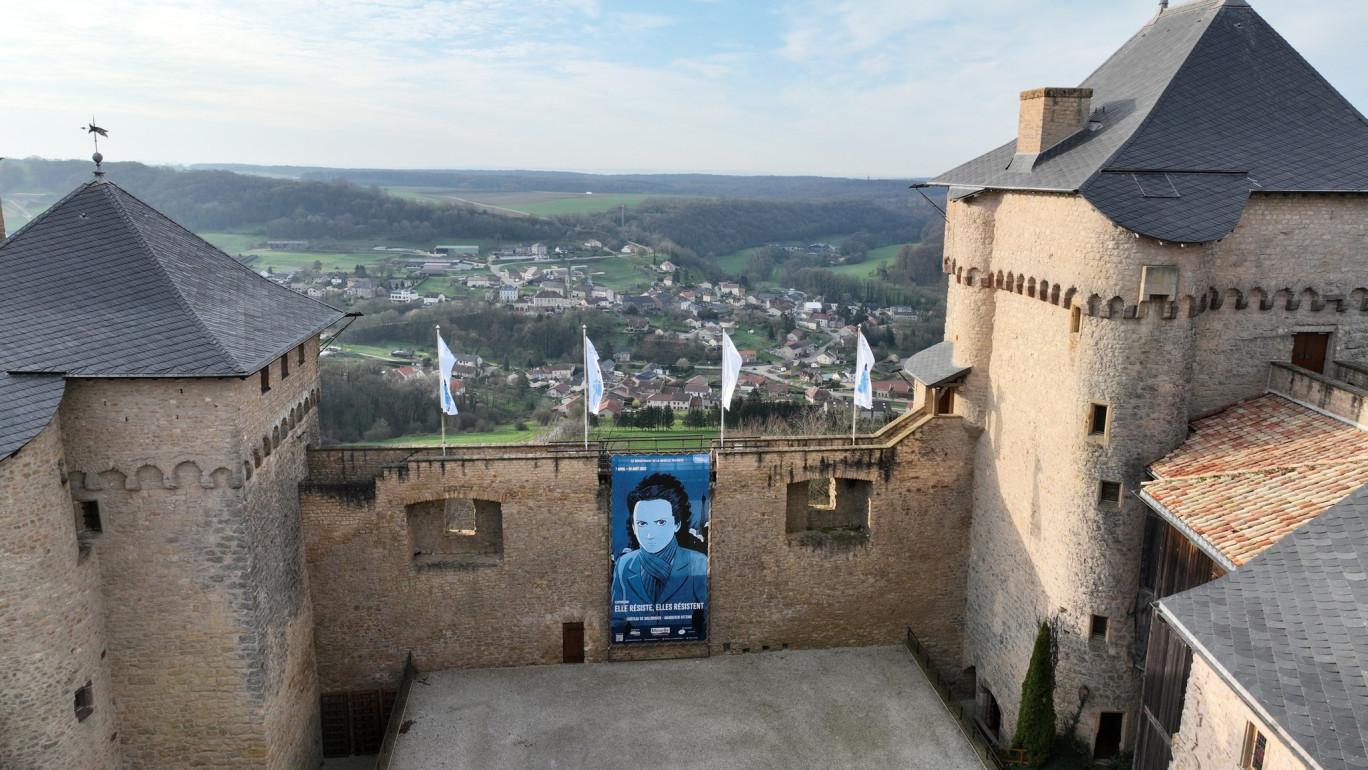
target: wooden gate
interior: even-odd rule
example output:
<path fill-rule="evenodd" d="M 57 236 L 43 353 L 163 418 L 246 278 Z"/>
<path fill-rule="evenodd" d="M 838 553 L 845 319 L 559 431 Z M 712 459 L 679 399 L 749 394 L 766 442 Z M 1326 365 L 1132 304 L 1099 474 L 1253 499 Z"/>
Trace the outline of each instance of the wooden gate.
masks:
<path fill-rule="evenodd" d="M 320 707 L 323 752 L 325 757 L 336 757 L 377 754 L 380 750 L 387 724 L 398 694 L 397 688 L 321 694 Z"/>

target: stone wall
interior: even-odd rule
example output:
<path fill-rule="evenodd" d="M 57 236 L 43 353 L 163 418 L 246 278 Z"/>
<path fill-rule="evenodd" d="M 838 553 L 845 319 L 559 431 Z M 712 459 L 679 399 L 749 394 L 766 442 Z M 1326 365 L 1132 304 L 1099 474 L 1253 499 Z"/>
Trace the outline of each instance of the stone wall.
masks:
<path fill-rule="evenodd" d="M 543 664 L 561 661 L 562 623 L 584 622 L 587 661 L 698 653 L 669 646 L 609 649 L 609 479 L 605 454 L 515 444 L 507 447 L 455 447 L 449 457 L 409 456 L 414 450 L 321 449 L 310 453 L 311 478 L 301 492 L 321 683 L 324 692 L 390 685 L 397 681 L 405 654 L 412 650 L 419 669 Z M 968 557 L 970 435 L 959 418 L 914 416 L 902 432 L 878 447 L 844 447 L 830 439 L 808 440 L 806 446 L 752 447 L 716 452 L 710 526 L 709 653 L 896 643 L 910 624 L 940 661 L 962 661 L 963 589 Z M 407 526 L 409 506 L 448 497 L 498 502 L 502 519 L 502 553 L 496 560 L 415 557 Z M 823 476 L 869 482 L 868 536 L 847 538 L 786 532 L 787 485 Z M 359 479 L 357 471 L 387 461 L 371 480 Z"/>
<path fill-rule="evenodd" d="M 1173 738 L 1171 770 L 1201 770 L 1205 768 L 1241 768 L 1249 727 L 1254 724 L 1268 740 L 1264 767 L 1280 770 L 1310 766 L 1272 731 L 1264 721 L 1255 715 L 1200 656 L 1194 656 L 1184 702 L 1180 730 Z"/>
<path fill-rule="evenodd" d="M 124 761 L 134 767 L 178 766 L 299 767 L 315 763 L 319 755 L 316 691 L 306 577 L 302 569 L 296 486 L 305 474 L 305 446 L 317 438 L 317 339 L 290 355 L 289 378 L 279 379 L 281 361 L 272 362 L 272 388 L 262 393 L 259 377 L 212 379 L 72 380 L 59 413 L 71 429 L 63 433 L 74 498 L 97 501 L 106 524 L 95 549 L 99 558 L 109 652 Z"/>
<path fill-rule="evenodd" d="M 1270 360 L 1289 360 L 1295 331 L 1332 332 L 1331 356 L 1355 361 L 1364 355 L 1368 266 L 1355 257 L 1365 244 L 1368 200 L 1350 196 L 1254 195 L 1236 232 L 1219 243 L 1186 248 L 1138 237 L 1110 223 L 1077 195 L 989 192 L 950 204 L 945 267 L 952 277 L 946 338 L 955 343 L 956 364 L 972 366 L 958 408 L 968 422 L 984 430 L 975 461 L 975 517 L 968 593 L 969 643 L 980 680 L 1003 705 L 1005 733 L 1013 731 L 1019 690 L 1038 623 L 1051 617 L 1060 633 L 1059 711 L 1070 713 L 1079 684 L 1093 692 L 1080 727 L 1082 738 L 1100 710 L 1134 712 L 1138 691 L 1129 650 L 1134 628 L 1133 608 L 1144 511 L 1127 493 L 1136 490 L 1145 466 L 1182 442 L 1189 417 L 1265 391 Z M 1142 289 L 1142 268 L 1147 265 L 1177 267 L 1176 287 Z M 1098 502 L 1098 485 L 1103 480 L 1120 482 L 1125 493 L 1119 506 Z M 1092 404 L 1106 405 L 1109 419 L 1098 435 L 1089 435 Z M 1093 614 L 1108 617 L 1109 632 L 1098 639 L 1089 632 Z"/>
<path fill-rule="evenodd" d="M 0 766 L 7 768 L 113 768 L 119 766 L 120 757 L 111 678 L 106 662 L 99 578 L 99 556 L 80 545 L 63 463 L 59 420 L 55 420 L 15 455 L 0 462 L 0 623 L 5 641 L 0 647 L 0 691 L 6 694 L 0 706 Z M 80 719 L 75 708 L 75 693 L 89 682 L 93 710 Z"/>

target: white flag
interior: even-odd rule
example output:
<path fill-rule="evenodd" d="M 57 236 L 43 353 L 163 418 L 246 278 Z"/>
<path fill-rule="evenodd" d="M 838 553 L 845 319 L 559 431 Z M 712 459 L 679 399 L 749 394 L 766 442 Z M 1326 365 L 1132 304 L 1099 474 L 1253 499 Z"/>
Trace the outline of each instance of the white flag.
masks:
<path fill-rule="evenodd" d="M 438 347 L 438 357 L 440 373 L 440 396 L 442 412 L 451 416 L 459 413 L 451 389 L 451 383 L 452 371 L 456 362 L 455 357 L 440 335 L 440 330 L 437 337 Z"/>
<path fill-rule="evenodd" d="M 585 366 L 585 388 L 586 406 L 591 414 L 599 415 L 604 391 L 603 380 L 597 352 L 591 341 L 585 335 L 584 340 Z"/>
<path fill-rule="evenodd" d="M 870 348 L 862 333 L 857 331 L 858 342 L 856 366 L 854 373 L 855 387 L 854 400 L 856 405 L 868 409 L 873 409 L 873 396 L 871 378 L 871 371 L 874 364 L 874 357 Z"/>
<path fill-rule="evenodd" d="M 738 382 L 743 360 L 730 337 L 724 331 L 722 362 L 722 380 L 721 403 L 723 410 L 728 409 Z"/>

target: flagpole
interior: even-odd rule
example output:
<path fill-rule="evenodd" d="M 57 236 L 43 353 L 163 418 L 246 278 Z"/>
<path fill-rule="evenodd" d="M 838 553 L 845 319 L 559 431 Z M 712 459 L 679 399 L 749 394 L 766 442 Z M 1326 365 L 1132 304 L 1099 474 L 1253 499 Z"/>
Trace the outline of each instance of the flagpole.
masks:
<path fill-rule="evenodd" d="M 725 446 L 725 418 L 727 410 L 725 406 L 720 406 L 719 414 L 720 414 L 720 445 L 723 449 Z"/>
<path fill-rule="evenodd" d="M 445 438 L 445 421 L 446 411 L 441 399 L 443 392 L 443 383 L 439 380 L 439 404 L 442 404 L 440 408 L 441 422 L 441 439 L 442 455 L 446 457 L 447 453 Z M 440 340 L 440 325 L 435 325 L 439 342 Z M 439 362 L 438 373 L 440 379 L 443 375 Z"/>
<path fill-rule="evenodd" d="M 858 413 L 858 403 L 855 398 L 855 393 L 852 396 L 852 412 L 851 435 L 851 440 L 853 446 L 856 442 L 856 425 Z"/>
<path fill-rule="evenodd" d="M 582 346 L 584 362 L 582 383 L 583 387 L 582 395 L 584 423 L 584 448 L 588 450 L 589 420 L 589 414 L 588 405 L 590 385 L 589 380 L 589 369 L 587 335 L 587 324 L 582 324 Z"/>

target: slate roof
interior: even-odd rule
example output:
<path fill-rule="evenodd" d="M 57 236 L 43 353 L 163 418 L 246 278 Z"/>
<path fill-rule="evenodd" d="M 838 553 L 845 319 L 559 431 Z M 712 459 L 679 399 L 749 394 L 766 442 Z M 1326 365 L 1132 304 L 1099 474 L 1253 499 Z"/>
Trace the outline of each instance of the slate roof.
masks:
<path fill-rule="evenodd" d="M 77 189 L 0 244 L 0 371 L 42 372 L 91 377 L 208 377 L 250 375 L 343 316 L 342 312 L 268 281 L 101 176 Z M 0 423 L 0 436 L 9 433 Z"/>
<path fill-rule="evenodd" d="M 1142 497 L 1227 570 L 1238 568 L 1368 482 L 1368 433 L 1272 393 L 1231 406 L 1218 413 L 1193 422 L 1188 441 L 1149 468 L 1156 480 L 1142 484 Z"/>
<path fill-rule="evenodd" d="M 1368 768 L 1368 632 L 1368 487 L 1361 488 L 1251 561 L 1245 568 L 1159 602 L 1160 615 L 1229 683 L 1233 683 L 1289 738 L 1324 768 Z"/>
<path fill-rule="evenodd" d="M 984 188 L 1076 192 L 1116 224 L 1151 238 L 1180 243 L 1201 243 L 1223 238 L 1237 226 L 1250 191 L 1368 191 L 1368 122 L 1243 0 L 1197 0 L 1161 12 L 1080 85 L 1093 90 L 1091 125 L 1036 157 L 1017 156 L 1015 140 L 934 179 L 931 184 L 952 186 L 952 198 Z"/>
<path fill-rule="evenodd" d="M 943 341 L 911 356 L 904 364 L 904 371 L 926 387 L 936 387 L 969 371 L 971 368 L 954 365 L 954 351 L 953 342 Z"/>
<path fill-rule="evenodd" d="M 53 419 L 64 393 L 65 379 L 58 375 L 11 375 L 0 371 L 0 460 L 10 457 L 35 437 Z"/>

